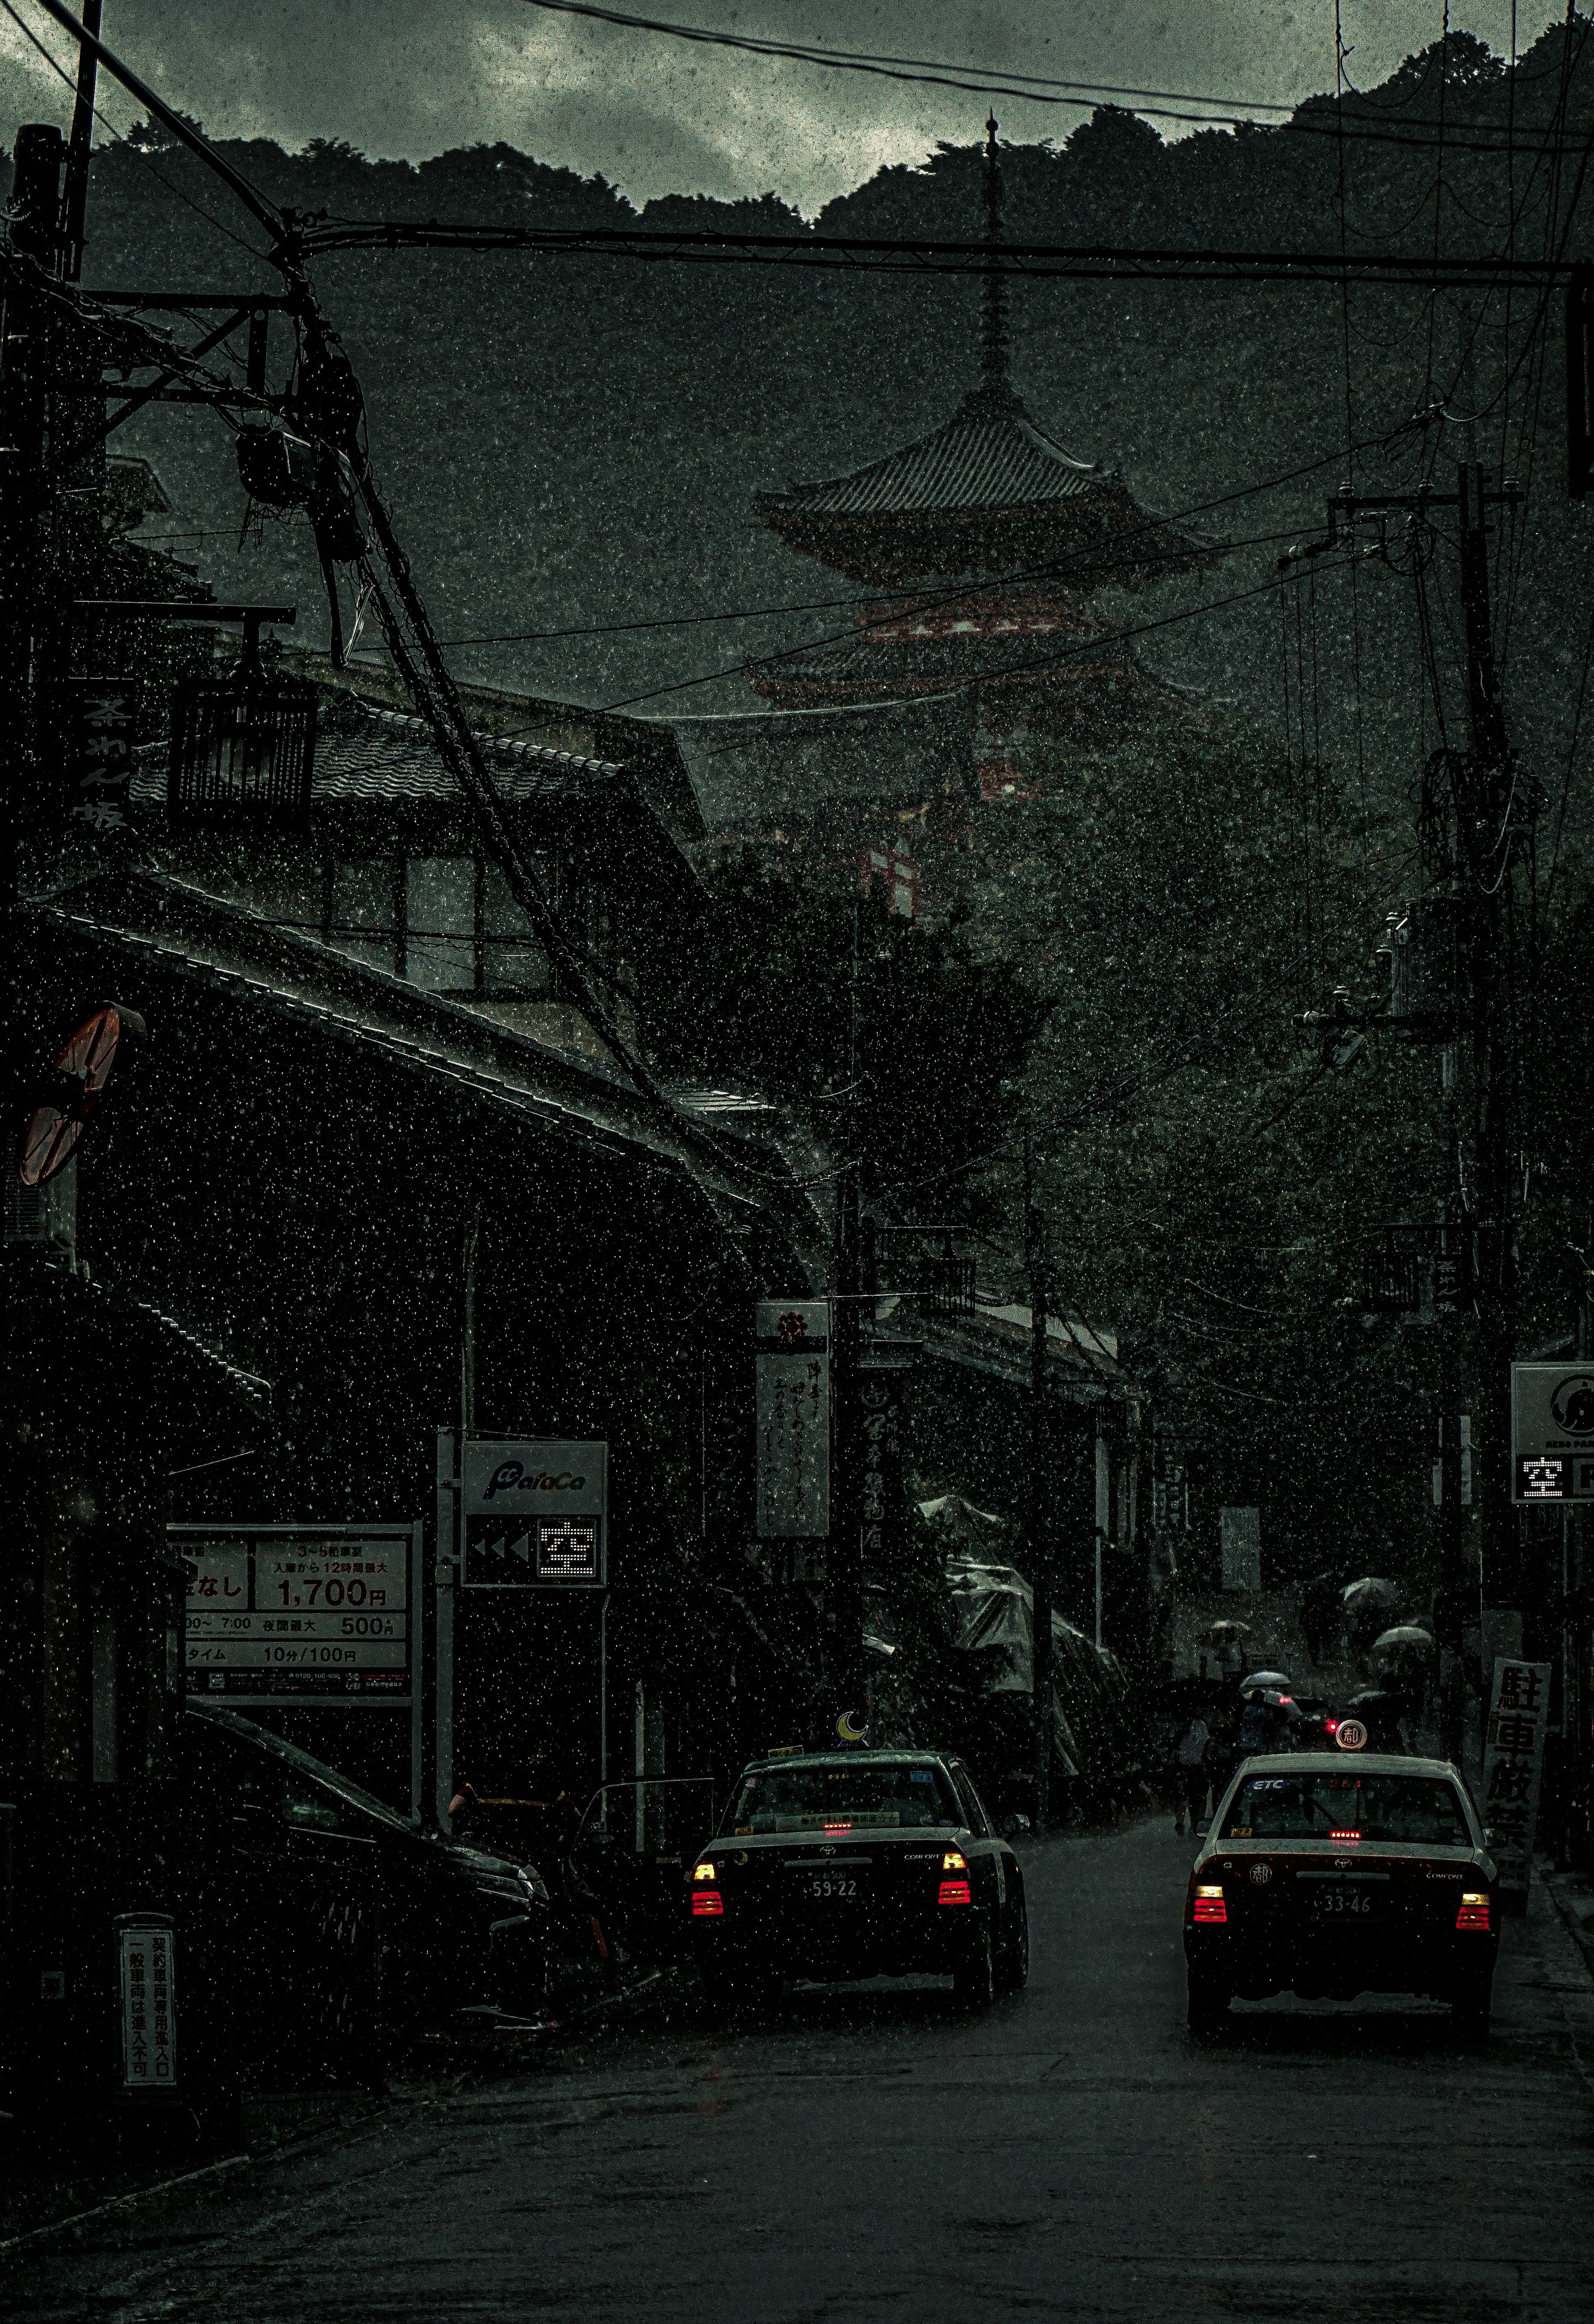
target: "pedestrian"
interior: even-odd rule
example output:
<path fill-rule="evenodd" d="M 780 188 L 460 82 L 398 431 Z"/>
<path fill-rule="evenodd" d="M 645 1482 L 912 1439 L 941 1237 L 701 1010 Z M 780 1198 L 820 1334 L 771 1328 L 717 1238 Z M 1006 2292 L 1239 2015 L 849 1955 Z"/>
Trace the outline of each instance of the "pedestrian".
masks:
<path fill-rule="evenodd" d="M 1338 1588 L 1332 1572 L 1322 1572 L 1310 1579 L 1304 1587 L 1301 1609 L 1301 1620 L 1309 1664 L 1318 1667 L 1327 1660 L 1340 1607 Z"/>
<path fill-rule="evenodd" d="M 1183 1835 L 1187 1813 L 1193 1835 L 1205 1811 L 1209 1781 L 1206 1757 L 1211 1732 L 1199 1713 L 1193 1713 L 1184 1728 L 1175 1754 L 1176 1788 L 1175 1802 L 1175 1830 Z"/>

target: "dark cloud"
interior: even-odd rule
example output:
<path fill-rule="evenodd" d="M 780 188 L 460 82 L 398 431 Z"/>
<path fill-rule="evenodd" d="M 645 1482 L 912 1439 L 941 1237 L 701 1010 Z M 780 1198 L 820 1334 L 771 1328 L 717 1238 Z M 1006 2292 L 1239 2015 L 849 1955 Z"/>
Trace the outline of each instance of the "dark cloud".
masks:
<path fill-rule="evenodd" d="M 981 97 L 813 69 L 594 24 L 508 0 L 255 0 L 249 9 L 218 8 L 213 0 L 107 0 L 106 38 L 166 95 L 219 134 L 268 136 L 295 149 L 316 138 L 344 141 L 373 156 L 419 160 L 458 145 L 502 141 L 589 175 L 601 171 L 640 202 L 670 191 L 732 197 L 773 189 L 808 213 L 889 162 L 916 162 L 941 139 L 968 143 L 986 108 Z M 1101 78 L 1285 104 L 1333 84 L 1332 12 L 1325 5 L 1279 5 L 1279 0 L 767 0 L 749 10 L 735 0 L 663 0 L 645 12 L 774 36 L 974 61 L 990 68 Z M 1355 79 L 1370 84 L 1436 35 L 1437 12 L 1428 0 L 1350 0 L 1344 15 Z M 67 94 L 7 18 L 0 17 L 0 131 L 8 140 L 19 119 L 63 118 Z M 1015 138 L 1064 137 L 1081 114 L 1003 98 L 997 108 Z M 1475 0 L 1451 15 L 1500 49 L 1507 39 L 1509 0 Z M 63 60 L 70 45 L 27 0 L 16 3 Z M 113 122 L 131 118 L 129 102 L 112 94 L 106 107 Z M 1524 46 L 1538 26 L 1523 16 Z"/>

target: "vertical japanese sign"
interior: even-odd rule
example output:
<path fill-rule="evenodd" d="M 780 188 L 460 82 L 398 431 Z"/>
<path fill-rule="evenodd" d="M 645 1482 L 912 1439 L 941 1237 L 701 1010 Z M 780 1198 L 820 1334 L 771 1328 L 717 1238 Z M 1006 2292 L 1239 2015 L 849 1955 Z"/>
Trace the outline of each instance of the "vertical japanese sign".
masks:
<path fill-rule="evenodd" d="M 69 820 L 101 835 L 127 829 L 138 691 L 136 682 L 114 679 L 78 679 L 65 682 L 60 697 L 65 802 Z"/>
<path fill-rule="evenodd" d="M 1503 1887 L 1525 1895 L 1529 1885 L 1535 1832 L 1551 1674 L 1549 1665 L 1504 1658 L 1496 1660 L 1487 1738 L 1484 1780 L 1484 1819 L 1493 1834 L 1491 1848 Z"/>
<path fill-rule="evenodd" d="M 755 1312 L 757 1466 L 757 1533 L 760 1538 L 827 1536 L 830 1527 L 830 1416 L 829 1303 L 822 1302 L 759 1303 Z"/>
<path fill-rule="evenodd" d="M 124 2093 L 146 2095 L 174 2092 L 177 2085 L 174 1963 L 171 1923 L 152 1918 L 146 1922 L 122 1921 L 117 1923 L 123 2046 L 123 2087 Z"/>
<path fill-rule="evenodd" d="M 908 1364 L 902 1360 L 872 1358 L 866 1353 L 861 1360 L 857 1395 L 861 1467 L 860 1535 L 862 1570 L 866 1578 L 878 1574 L 883 1566 L 895 1563 L 906 1531 L 906 1508 L 903 1486 L 900 1396 Z"/>
<path fill-rule="evenodd" d="M 1261 1589 L 1259 1523 L 1259 1510 L 1253 1507 L 1223 1507 L 1220 1512 L 1221 1560 L 1221 1588 L 1226 1591 L 1258 1592 Z"/>

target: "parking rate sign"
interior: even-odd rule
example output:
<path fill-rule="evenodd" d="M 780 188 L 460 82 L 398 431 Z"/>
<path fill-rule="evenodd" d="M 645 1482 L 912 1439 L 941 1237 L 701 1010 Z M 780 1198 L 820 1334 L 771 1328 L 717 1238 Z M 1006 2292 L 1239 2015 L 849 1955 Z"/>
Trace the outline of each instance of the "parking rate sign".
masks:
<path fill-rule="evenodd" d="M 1594 1501 L 1594 1369 L 1571 1364 L 1519 1363 L 1512 1366 L 1513 1498 L 1517 1504 L 1559 1504 Z"/>

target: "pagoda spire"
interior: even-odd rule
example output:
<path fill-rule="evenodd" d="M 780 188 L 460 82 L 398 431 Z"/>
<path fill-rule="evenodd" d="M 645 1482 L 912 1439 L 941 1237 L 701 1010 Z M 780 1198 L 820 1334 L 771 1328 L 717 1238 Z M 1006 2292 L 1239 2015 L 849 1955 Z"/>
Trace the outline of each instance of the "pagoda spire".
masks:
<path fill-rule="evenodd" d="M 997 142 L 998 123 L 992 114 L 986 122 L 984 200 L 985 206 L 985 244 L 991 257 L 983 275 L 981 327 L 981 387 L 1001 398 L 1008 394 L 1008 343 L 1005 273 L 999 262 L 1003 238 L 1004 190 Z"/>

